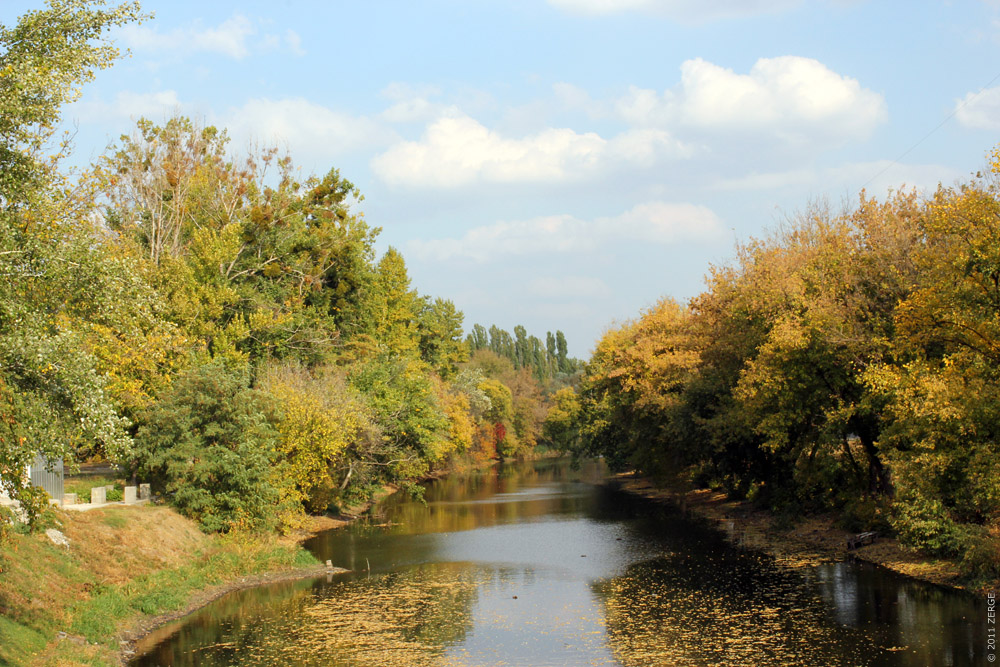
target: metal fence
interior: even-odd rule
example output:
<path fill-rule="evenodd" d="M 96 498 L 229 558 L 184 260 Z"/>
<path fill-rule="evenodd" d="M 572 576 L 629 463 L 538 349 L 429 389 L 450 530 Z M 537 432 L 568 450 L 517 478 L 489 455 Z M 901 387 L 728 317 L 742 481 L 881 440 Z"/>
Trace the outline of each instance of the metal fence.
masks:
<path fill-rule="evenodd" d="M 62 459 L 51 461 L 38 454 L 29 469 L 30 481 L 33 486 L 41 487 L 53 498 L 62 501 L 64 494 L 64 464 Z"/>

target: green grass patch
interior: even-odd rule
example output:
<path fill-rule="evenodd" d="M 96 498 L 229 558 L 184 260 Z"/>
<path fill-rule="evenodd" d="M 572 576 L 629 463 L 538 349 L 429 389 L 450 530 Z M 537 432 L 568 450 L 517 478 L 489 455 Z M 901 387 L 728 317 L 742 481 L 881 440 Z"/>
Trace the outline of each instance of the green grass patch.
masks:
<path fill-rule="evenodd" d="M 104 511 L 101 520 L 107 526 L 118 529 L 124 528 L 128 524 L 128 519 L 120 514 L 120 513 L 108 511 Z"/>
<path fill-rule="evenodd" d="M 18 622 L 5 616 L 0 616 L 0 665 L 11 665 L 22 664 L 32 656 L 44 649 L 48 641 L 48 635 L 40 630 Z"/>
<path fill-rule="evenodd" d="M 298 547 L 268 544 L 270 538 L 244 536 L 238 539 L 220 538 L 221 548 L 178 568 L 163 570 L 139 577 L 119 586 L 99 589 L 73 610 L 73 633 L 82 635 L 89 641 L 112 647 L 117 632 L 124 621 L 139 614 L 152 616 L 182 608 L 189 598 L 199 590 L 228 581 L 239 576 L 293 567 L 303 567 L 316 564 L 316 559 L 308 552 Z"/>
<path fill-rule="evenodd" d="M 72 633 L 84 636 L 88 641 L 107 644 L 112 641 L 119 622 L 128 616 L 132 610 L 125 597 L 119 590 L 112 588 L 92 594 L 89 600 L 75 610 Z"/>
<path fill-rule="evenodd" d="M 76 493 L 80 502 L 89 502 L 91 495 L 91 490 L 96 487 L 100 487 L 112 485 L 118 488 L 123 488 L 125 480 L 99 475 L 91 476 L 78 476 L 66 477 L 64 481 L 64 493 Z"/>

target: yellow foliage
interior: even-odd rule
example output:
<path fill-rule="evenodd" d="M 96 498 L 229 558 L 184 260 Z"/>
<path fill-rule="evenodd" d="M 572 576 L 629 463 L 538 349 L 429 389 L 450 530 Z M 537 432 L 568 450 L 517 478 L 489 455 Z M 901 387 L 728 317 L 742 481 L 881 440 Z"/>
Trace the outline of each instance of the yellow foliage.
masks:
<path fill-rule="evenodd" d="M 337 486 L 334 476 L 346 449 L 358 436 L 366 420 L 363 407 L 355 399 L 341 376 L 331 371 L 315 376 L 303 368 L 294 365 L 268 370 L 261 382 L 261 388 L 275 399 L 279 416 L 277 426 L 281 438 L 277 448 L 281 461 L 274 473 L 274 484 L 281 490 L 282 500 L 310 504 L 319 490 Z"/>
<path fill-rule="evenodd" d="M 460 392 L 448 391 L 443 382 L 438 382 L 436 386 L 440 388 L 438 395 L 442 410 L 449 421 L 448 442 L 446 454 L 466 451 L 471 448 L 476 431 L 476 425 L 471 412 L 471 407 L 467 395 Z"/>

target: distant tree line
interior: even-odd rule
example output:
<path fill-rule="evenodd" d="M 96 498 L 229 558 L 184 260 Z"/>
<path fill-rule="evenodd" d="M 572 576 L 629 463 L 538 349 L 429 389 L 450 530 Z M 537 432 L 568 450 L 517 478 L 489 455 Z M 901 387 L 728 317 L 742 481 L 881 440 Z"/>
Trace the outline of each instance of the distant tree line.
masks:
<path fill-rule="evenodd" d="M 569 376 L 582 369 L 583 363 L 576 359 L 568 357 L 568 348 L 565 336 L 562 331 L 557 330 L 555 335 L 547 331 L 545 344 L 534 335 L 529 336 L 522 325 L 515 326 L 513 337 L 509 332 L 494 325 L 487 330 L 483 325 L 475 324 L 465 340 L 471 351 L 488 350 L 511 361 L 515 369 L 529 368 L 538 381 L 544 382 L 560 375 Z"/>

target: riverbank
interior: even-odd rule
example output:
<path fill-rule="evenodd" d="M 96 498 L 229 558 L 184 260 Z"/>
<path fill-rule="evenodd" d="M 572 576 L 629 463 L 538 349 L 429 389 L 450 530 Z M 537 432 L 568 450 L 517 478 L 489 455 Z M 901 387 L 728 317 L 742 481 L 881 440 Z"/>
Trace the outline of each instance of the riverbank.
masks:
<path fill-rule="evenodd" d="M 801 517 L 791 525 L 783 525 L 773 513 L 756 507 L 750 502 L 730 499 L 725 493 L 708 489 L 699 489 L 684 492 L 657 486 L 649 479 L 633 473 L 622 473 L 613 477 L 610 483 L 624 492 L 658 502 L 672 504 L 717 526 L 732 543 L 767 553 L 792 565 L 853 558 L 883 567 L 908 577 L 943 586 L 971 591 L 981 595 L 1000 589 L 1000 582 L 981 582 L 971 587 L 963 578 L 958 564 L 951 560 L 931 558 L 899 544 L 895 538 L 880 536 L 875 543 L 850 551 L 846 549 L 847 541 L 853 534 L 839 527 L 835 515 Z"/>
<path fill-rule="evenodd" d="M 322 574 L 328 570 L 293 540 L 261 535 L 205 535 L 194 523 L 165 506 L 109 507 L 85 513 L 53 512 L 51 530 L 59 532 L 11 535 L 0 554 L 0 664 L 16 667 L 27 665 L 119 665 L 126 656 L 134 640 L 163 623 L 186 614 L 230 591 L 267 582 Z"/>
<path fill-rule="evenodd" d="M 249 534 L 220 536 L 201 533 L 196 524 L 166 506 L 109 506 L 86 513 L 71 513 L 53 508 L 53 527 L 68 541 L 60 546 L 45 534 L 14 534 L 0 553 L 0 665 L 29 666 L 122 665 L 130 658 L 137 643 L 166 626 L 230 592 L 276 582 L 318 576 L 331 572 L 300 545 L 319 533 L 345 527 L 401 488 L 387 484 L 367 502 L 347 509 L 338 515 L 305 516 L 301 525 L 287 536 Z M 421 482 L 493 466 L 497 461 L 464 461 L 426 476 Z"/>

